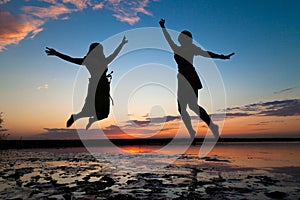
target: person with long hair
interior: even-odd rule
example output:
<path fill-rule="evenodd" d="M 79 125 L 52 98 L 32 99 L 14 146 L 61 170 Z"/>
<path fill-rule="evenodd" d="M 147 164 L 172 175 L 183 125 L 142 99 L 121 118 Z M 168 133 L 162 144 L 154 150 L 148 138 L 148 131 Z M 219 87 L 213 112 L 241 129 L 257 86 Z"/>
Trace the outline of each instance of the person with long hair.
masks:
<path fill-rule="evenodd" d="M 121 42 L 111 55 L 105 57 L 103 50 L 103 46 L 99 43 L 92 43 L 89 48 L 87 55 L 82 58 L 74 58 L 67 55 L 61 53 L 52 48 L 46 47 L 45 53 L 49 56 L 56 56 L 66 61 L 79 65 L 84 65 L 87 69 L 90 75 L 87 95 L 85 101 L 84 105 L 82 109 L 79 113 L 71 115 L 66 124 L 67 127 L 69 127 L 73 124 L 75 120 L 82 118 L 89 117 L 89 121 L 86 127 L 87 130 L 95 121 L 103 119 L 107 117 L 109 113 L 110 105 L 110 93 L 109 78 L 110 74 L 107 76 L 108 66 L 117 56 L 120 52 L 123 47 L 128 41 L 125 36 L 124 36 Z"/>

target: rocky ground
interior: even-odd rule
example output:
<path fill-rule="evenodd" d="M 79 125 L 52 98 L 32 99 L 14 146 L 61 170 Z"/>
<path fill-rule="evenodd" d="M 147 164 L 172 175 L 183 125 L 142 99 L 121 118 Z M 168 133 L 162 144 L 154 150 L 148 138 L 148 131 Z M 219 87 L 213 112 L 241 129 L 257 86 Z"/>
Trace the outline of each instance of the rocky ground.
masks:
<path fill-rule="evenodd" d="M 161 162 L 170 157 L 159 155 L 151 155 L 151 159 L 138 159 L 144 163 L 144 171 L 142 164 L 137 170 L 131 162 L 138 154 L 120 154 L 112 159 L 113 155 L 97 156 L 87 153 L 60 153 L 7 150 L 1 151 L 0 186 L 0 199 L 115 199 L 236 199 L 300 199 L 300 191 L 299 168 L 282 170 L 273 168 L 265 169 L 248 168 L 235 166 L 230 160 L 215 156 L 202 158 L 191 155 L 182 155 L 174 162 L 149 170 L 156 162 Z M 139 154 L 141 158 L 146 156 Z"/>

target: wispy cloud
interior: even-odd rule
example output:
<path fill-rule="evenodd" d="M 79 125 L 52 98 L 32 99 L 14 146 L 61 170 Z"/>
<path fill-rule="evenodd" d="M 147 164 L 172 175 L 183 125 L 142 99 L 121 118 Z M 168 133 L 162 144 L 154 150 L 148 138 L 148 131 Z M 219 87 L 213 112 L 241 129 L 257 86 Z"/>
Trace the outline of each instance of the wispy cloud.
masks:
<path fill-rule="evenodd" d="M 99 3 L 94 5 L 93 6 L 93 10 L 98 10 L 103 8 L 104 7 L 104 3 L 102 2 Z"/>
<path fill-rule="evenodd" d="M 92 6 L 92 4 L 90 0 L 63 0 L 63 3 L 69 3 L 74 5 L 77 9 L 82 10 L 88 7 L 88 6 Z"/>
<path fill-rule="evenodd" d="M 242 106 L 229 108 L 226 110 L 230 112 L 226 114 L 227 116 L 234 115 L 238 115 L 242 116 L 243 115 L 248 116 L 252 115 L 265 116 L 296 116 L 300 115 L 300 99 L 290 99 L 286 100 L 278 100 L 274 101 L 264 102 L 249 104 Z"/>
<path fill-rule="evenodd" d="M 126 0 L 122 1 L 118 0 L 108 0 L 106 1 L 105 2 L 104 7 L 114 12 L 113 16 L 117 18 L 118 20 L 122 22 L 126 22 L 132 25 L 139 21 L 140 19 L 141 18 L 137 15 L 140 13 L 150 16 L 153 16 L 150 12 L 145 9 L 149 3 L 149 0 L 142 0 L 136 1 Z"/>
<path fill-rule="evenodd" d="M 44 132 L 33 136 L 34 137 L 29 139 L 95 139 L 116 138 L 127 138 L 142 137 L 152 132 L 152 130 L 144 129 L 138 129 L 138 131 L 136 127 L 119 126 L 115 125 L 110 125 L 110 126 L 102 128 L 101 130 L 97 129 L 91 129 L 87 130 L 83 129 L 61 128 L 44 128 Z"/>
<path fill-rule="evenodd" d="M 34 135 L 26 137 L 26 139 L 38 139 L 42 140 L 46 139 L 61 140 L 78 140 L 83 139 L 81 140 L 88 139 L 103 139 L 107 138 L 103 133 L 103 132 L 96 129 L 87 130 L 83 129 L 82 129 L 62 128 L 44 128 L 44 132 Z M 113 133 L 109 134 L 107 135 L 113 135 Z"/>
<path fill-rule="evenodd" d="M 293 99 L 289 100 L 277 101 L 270 102 L 266 102 L 260 105 L 265 108 L 266 109 L 264 109 L 258 113 L 259 115 L 272 116 L 293 116 L 300 115 L 300 99 Z"/>
<path fill-rule="evenodd" d="M 141 127 L 148 126 L 149 125 L 151 121 L 149 120 L 130 120 L 126 122 L 130 124 L 131 127 L 132 125 L 135 126 Z"/>
<path fill-rule="evenodd" d="M 78 9 L 71 9 L 66 6 L 66 5 L 58 3 L 59 4 L 55 4 L 48 7 L 27 6 L 22 7 L 22 10 L 28 15 L 32 15 L 41 19 L 47 20 L 48 19 L 59 19 L 59 15 L 60 16 L 64 14 L 67 14 L 78 11 Z"/>
<path fill-rule="evenodd" d="M 34 136 L 32 139 L 83 139 L 127 138 L 144 138 L 148 136 L 155 137 L 172 137 L 178 133 L 178 120 L 181 120 L 180 115 L 171 115 L 159 117 L 150 117 L 148 113 L 141 119 L 133 119 L 125 121 L 123 125 L 112 125 L 102 128 L 100 132 L 98 129 L 85 130 L 81 129 L 49 128 L 44 128 L 45 132 Z M 234 118 L 253 116 L 276 116 L 280 117 L 285 116 L 300 116 L 300 99 L 288 99 L 284 100 L 270 101 L 247 104 L 246 105 L 228 108 L 228 111 L 225 117 Z M 269 126 L 273 124 L 284 123 L 285 121 L 279 118 L 276 120 L 265 118 L 260 118 L 264 121 L 253 122 L 248 124 L 249 126 L 253 127 L 255 131 L 264 131 L 269 130 Z M 225 115 L 224 113 L 220 113 L 211 115 L 215 120 L 222 119 Z M 195 116 L 191 116 L 191 120 L 199 120 L 199 117 Z M 207 127 L 205 124 L 200 127 Z"/>
<path fill-rule="evenodd" d="M 258 127 L 259 126 L 264 126 L 275 123 L 282 123 L 285 121 L 281 120 L 276 120 L 272 121 L 261 121 L 257 123 L 251 123 L 247 125 L 252 126 Z"/>
<path fill-rule="evenodd" d="M 295 89 L 297 87 L 291 87 L 287 88 L 277 91 L 274 92 L 274 94 L 280 94 L 285 92 L 289 92 Z"/>
<path fill-rule="evenodd" d="M 37 34 L 43 30 L 42 26 L 44 23 L 44 21 L 39 19 L 34 18 L 24 14 L 16 15 L 13 14 L 7 11 L 0 10 L 0 22 L 1 26 L 0 31 L 0 53 L 4 48 L 5 50 L 5 46 L 12 44 L 18 44 L 19 42 L 27 37 L 32 38 L 34 38 L 36 34 Z"/>
<path fill-rule="evenodd" d="M 44 85 L 39 86 L 38 85 L 37 90 L 48 89 L 49 87 L 49 85 L 48 84 L 44 84 Z"/>
<path fill-rule="evenodd" d="M 133 119 L 125 121 L 123 124 L 119 125 L 111 125 L 102 129 L 106 136 L 110 138 L 119 138 L 117 137 L 126 138 L 142 137 L 141 138 L 153 136 L 154 136 L 155 133 L 155 137 L 160 137 L 164 136 L 164 132 L 170 134 L 178 129 L 177 125 L 172 124 L 172 120 L 173 121 L 180 119 L 180 116 L 164 116 L 162 117 L 155 117 L 151 118 L 147 117 L 144 117 L 144 119 Z"/>
<path fill-rule="evenodd" d="M 234 118 L 254 116 L 296 116 L 300 115 L 300 99 L 290 99 L 286 100 L 282 100 L 262 102 L 248 104 L 241 106 L 234 107 L 228 108 L 226 113 L 214 113 L 210 116 L 216 121 L 226 118 Z M 138 119 L 140 120 L 134 119 L 128 120 L 124 126 L 119 128 L 123 129 L 140 127 L 138 128 L 150 128 L 154 130 L 156 126 L 169 123 L 167 122 L 176 122 L 176 120 L 182 120 L 180 115 L 171 116 L 153 117 L 149 117 L 149 114 L 143 116 L 144 119 Z M 191 116 L 191 120 L 199 120 L 199 116 Z M 267 122 L 262 122 L 265 123 Z"/>
<path fill-rule="evenodd" d="M 105 0 L 101 2 L 97 2 L 89 0 L 41 0 L 46 4 L 42 6 L 31 6 L 31 5 L 20 7 L 21 14 L 12 14 L 10 11 L 0 10 L 0 22 L 1 26 L 0 31 L 0 53 L 8 45 L 17 44 L 25 38 L 29 38 L 33 39 L 39 32 L 43 31 L 43 25 L 50 20 L 66 20 L 70 18 L 69 14 L 91 8 L 96 11 L 103 9 L 106 9 L 112 11 L 112 15 L 118 20 L 133 25 L 141 20 L 140 19 L 139 14 L 143 14 L 148 16 L 152 16 L 152 13 L 145 8 L 150 4 L 150 0 Z M 8 0 L 0 0 L 0 5 L 11 2 Z"/>
<path fill-rule="evenodd" d="M 50 139 L 60 139 L 67 140 L 80 139 L 79 135 L 78 134 L 76 129 L 72 129 L 56 128 L 44 128 L 44 130 L 45 132 L 31 136 L 26 137 L 26 139 L 35 139 L 39 140 Z"/>
<path fill-rule="evenodd" d="M 127 126 L 140 127 L 144 127 L 150 125 L 155 125 L 169 122 L 180 119 L 182 117 L 178 116 L 170 116 L 154 117 L 149 117 L 148 113 L 147 115 L 143 116 L 146 119 L 142 120 L 137 120 L 135 119 L 126 121 L 127 125 Z"/>
<path fill-rule="evenodd" d="M 225 117 L 228 118 L 245 117 L 253 115 L 252 114 L 245 112 L 229 112 L 225 113 L 219 113 L 211 114 L 211 117 L 215 120 L 223 120 Z M 192 119 L 197 119 L 197 116 L 193 116 L 193 117 L 190 118 Z"/>
<path fill-rule="evenodd" d="M 111 125 L 107 127 L 102 129 L 102 130 L 108 138 L 136 138 L 157 137 L 165 137 L 165 133 L 168 133 L 169 136 L 173 134 L 174 132 L 178 131 L 178 127 L 170 126 L 165 126 L 157 128 L 154 124 L 154 126 L 143 126 L 137 127 L 134 125 L 130 125 L 128 124 L 126 125 L 119 126 L 115 125 Z"/>
<path fill-rule="evenodd" d="M 145 119 L 152 121 L 150 122 L 154 123 L 163 123 L 172 121 L 177 120 L 181 118 L 180 116 L 173 116 L 169 115 L 167 116 L 159 117 L 155 117 L 149 118 L 149 117 Z"/>

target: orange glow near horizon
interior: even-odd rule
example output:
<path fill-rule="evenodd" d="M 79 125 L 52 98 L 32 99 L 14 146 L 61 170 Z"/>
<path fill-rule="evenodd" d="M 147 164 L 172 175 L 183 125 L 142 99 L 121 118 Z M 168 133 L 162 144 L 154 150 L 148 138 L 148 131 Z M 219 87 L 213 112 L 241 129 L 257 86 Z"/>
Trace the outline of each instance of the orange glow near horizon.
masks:
<path fill-rule="evenodd" d="M 227 118 L 221 131 L 221 137 L 241 137 L 245 136 L 247 137 L 251 136 L 256 137 L 273 137 L 277 135 L 281 135 L 278 137 L 295 137 L 299 136 L 300 125 L 298 116 L 280 117 L 252 116 L 247 117 Z M 107 138 L 114 139 L 125 139 L 148 138 L 154 137 L 157 138 L 169 138 L 180 137 L 187 138 L 189 135 L 181 120 L 174 121 L 165 123 L 158 127 L 150 124 L 146 126 L 139 127 L 121 126 L 117 130 L 104 131 Z M 3 128 L 7 128 L 10 135 L 8 139 L 16 139 L 22 137 L 25 139 L 28 136 L 33 136 L 45 133 L 44 128 L 54 128 L 61 127 L 65 130 L 65 119 L 68 115 L 64 115 L 57 119 L 47 121 L 43 119 L 44 123 L 39 123 L 26 118 L 22 119 L 17 119 L 13 121 L 8 121 L 6 124 L 6 118 Z M 95 129 L 106 129 L 114 124 L 112 117 L 98 122 L 94 124 L 92 128 Z M 198 127 L 196 137 L 203 137 L 207 134 L 208 128 L 201 120 L 199 124 L 194 123 L 194 127 Z M 83 120 L 79 120 L 78 122 L 82 126 L 72 126 L 70 130 L 83 127 L 87 121 L 87 119 Z M 22 127 L 17 126 L 17 124 L 22 122 L 23 123 Z M 35 116 L 33 119 L 38 120 Z"/>
<path fill-rule="evenodd" d="M 156 149 L 155 146 L 148 147 L 146 146 L 126 146 L 124 147 L 119 147 L 123 152 L 135 154 L 136 153 L 149 153 L 153 152 L 157 149 L 159 149 L 159 147 L 158 145 Z"/>
<path fill-rule="evenodd" d="M 242 117 L 230 119 L 230 118 L 226 120 L 222 131 L 222 134 L 226 135 L 229 134 L 234 135 L 255 134 L 277 134 L 284 133 L 299 134 L 300 126 L 299 121 L 299 117 L 297 116 L 283 117 L 276 117 L 254 116 L 250 116 L 248 117 Z"/>

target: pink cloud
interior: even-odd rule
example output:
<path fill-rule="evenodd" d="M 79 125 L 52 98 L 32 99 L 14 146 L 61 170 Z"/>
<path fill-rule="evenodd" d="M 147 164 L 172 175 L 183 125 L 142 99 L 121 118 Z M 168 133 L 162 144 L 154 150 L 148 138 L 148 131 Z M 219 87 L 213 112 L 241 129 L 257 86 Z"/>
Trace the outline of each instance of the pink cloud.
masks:
<path fill-rule="evenodd" d="M 152 13 L 151 13 L 144 8 L 147 7 L 147 6 L 149 2 L 149 0 L 145 0 L 143 1 L 139 1 L 138 0 L 137 5 L 134 9 L 136 13 L 142 13 L 146 15 L 152 16 Z"/>
<path fill-rule="evenodd" d="M 56 4 L 57 2 L 57 0 L 44 0 L 42 1 L 48 3 L 52 4 Z"/>
<path fill-rule="evenodd" d="M 94 5 L 93 6 L 94 11 L 95 10 L 102 9 L 104 7 L 104 3 L 102 2 Z"/>
<path fill-rule="evenodd" d="M 57 4 L 47 7 L 28 6 L 21 7 L 23 8 L 21 9 L 28 15 L 32 15 L 42 19 L 48 18 L 51 19 L 58 19 L 58 18 L 60 15 L 72 13 L 73 12 L 78 10 L 74 9 L 71 9 L 62 4 Z"/>
<path fill-rule="evenodd" d="M 116 13 L 112 15 L 118 19 L 118 20 L 122 22 L 126 22 L 132 25 L 136 23 L 141 19 L 138 15 L 140 13 L 150 16 L 152 16 L 152 13 L 151 13 L 145 9 L 148 5 L 149 4 L 149 0 L 132 1 L 128 0 L 121 1 L 119 0 L 108 0 L 106 4 L 105 5 L 106 8 Z"/>
<path fill-rule="evenodd" d="M 75 5 L 76 8 L 82 10 L 86 8 L 88 7 L 86 6 L 90 6 L 92 5 L 90 1 L 91 0 L 63 0 L 63 3 L 70 3 L 74 5 Z"/>
<path fill-rule="evenodd" d="M 93 5 L 92 4 L 90 0 L 62 0 L 62 3 L 65 4 L 73 4 L 77 9 L 82 10 L 88 7 L 89 6 Z M 56 0 L 41 0 L 44 2 L 55 5 L 60 4 L 60 1 Z"/>
<path fill-rule="evenodd" d="M 130 24 L 131 25 L 133 25 L 140 20 L 140 18 L 136 16 L 136 17 L 120 15 L 118 14 L 116 14 L 112 15 L 118 19 L 118 20 L 122 22 L 126 22 Z"/>
<path fill-rule="evenodd" d="M 47 84 L 43 84 L 45 85 L 38 86 L 37 89 L 38 90 L 44 89 L 48 89 L 49 87 L 49 85 Z"/>
<path fill-rule="evenodd" d="M 22 40 L 28 36 L 32 38 L 38 33 L 43 30 L 42 26 L 44 23 L 44 21 L 37 19 L 35 19 L 29 16 L 23 14 L 19 15 L 14 15 L 7 11 L 4 11 L 0 10 L 0 23 L 2 28 L 0 28 L 0 53 L 5 47 L 6 46 L 12 44 L 17 44 Z"/>
<path fill-rule="evenodd" d="M 61 15 L 71 13 L 78 10 L 74 9 L 70 9 L 62 4 L 55 4 L 48 7 L 26 6 L 22 7 L 23 14 L 16 15 L 11 13 L 8 11 L 0 10 L 0 22 L 1 26 L 0 31 L 0 52 L 4 50 L 7 45 L 16 44 L 27 37 L 33 39 L 39 32 L 43 31 L 43 26 L 46 21 L 50 19 L 57 19 Z M 48 3 L 55 3 L 55 1 L 48 1 Z M 60 20 L 69 19 L 65 17 Z"/>
<path fill-rule="evenodd" d="M 68 20 L 70 16 L 61 16 L 64 15 L 83 10 L 90 7 L 94 10 L 107 9 L 113 12 L 113 16 L 118 20 L 133 25 L 140 21 L 140 17 L 137 15 L 141 13 L 145 15 L 152 16 L 152 15 L 146 8 L 151 0 L 122 0 L 124 1 L 116 0 L 105 0 L 99 3 L 89 0 L 62 0 L 62 2 L 57 0 L 41 0 L 47 4 L 43 7 L 37 6 L 24 6 L 21 8 L 22 14 L 16 15 L 6 11 L 0 10 L 0 53 L 7 45 L 18 44 L 22 40 L 26 38 L 32 39 L 43 30 L 43 25 L 49 20 Z M 0 0 L 0 5 L 10 2 L 10 0 Z"/>

